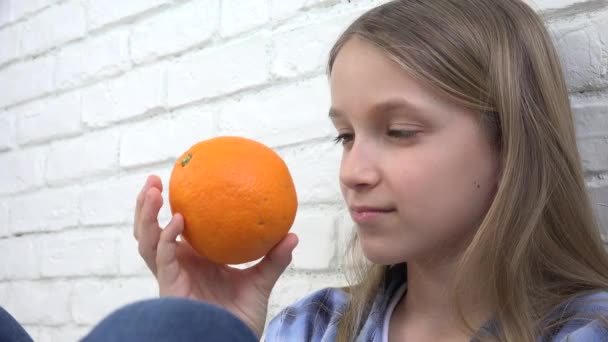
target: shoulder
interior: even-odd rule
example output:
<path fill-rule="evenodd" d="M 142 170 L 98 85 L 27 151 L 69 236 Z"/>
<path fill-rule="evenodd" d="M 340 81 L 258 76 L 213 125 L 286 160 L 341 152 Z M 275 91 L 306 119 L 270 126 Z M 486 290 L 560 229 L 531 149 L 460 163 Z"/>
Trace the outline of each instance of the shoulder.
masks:
<path fill-rule="evenodd" d="M 566 323 L 561 326 L 550 341 L 555 342 L 569 341 L 570 342 L 595 342 L 608 341 L 608 291 L 601 291 L 576 297 L 556 310 L 554 319 L 568 319 Z"/>
<path fill-rule="evenodd" d="M 318 341 L 325 340 L 329 341 L 335 339 L 337 324 L 347 304 L 349 296 L 344 288 L 325 288 L 324 289 L 316 291 L 282 310 L 280 313 L 271 320 L 266 330 L 265 341 L 279 342 L 280 341 Z"/>

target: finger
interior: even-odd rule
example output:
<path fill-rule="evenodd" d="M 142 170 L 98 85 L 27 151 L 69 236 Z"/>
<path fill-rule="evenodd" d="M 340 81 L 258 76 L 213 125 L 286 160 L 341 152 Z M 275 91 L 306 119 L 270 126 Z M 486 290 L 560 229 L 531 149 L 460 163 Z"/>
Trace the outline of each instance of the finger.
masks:
<path fill-rule="evenodd" d="M 290 233 L 277 244 L 258 264 L 253 267 L 253 270 L 258 273 L 260 277 L 257 285 L 268 291 L 270 291 L 276 282 L 287 267 L 291 263 L 293 251 L 299 242 L 297 235 Z"/>
<path fill-rule="evenodd" d="M 163 201 L 160 191 L 154 187 L 148 190 L 146 194 L 140 216 L 139 229 L 138 236 L 139 252 L 152 272 L 156 275 L 156 254 L 161 232 L 158 222 L 158 214 Z"/>
<path fill-rule="evenodd" d="M 154 175 L 148 176 L 144 185 L 138 195 L 136 200 L 136 204 L 134 216 L 134 226 L 133 232 L 135 239 L 138 239 L 139 233 L 139 218 L 141 214 L 141 211 L 143 207 L 145 197 L 147 192 L 150 187 L 157 187 L 162 193 L 162 182 L 158 176 Z"/>
<path fill-rule="evenodd" d="M 158 271 L 159 282 L 170 283 L 174 281 L 177 277 L 179 269 L 179 264 L 176 256 L 178 243 L 177 238 L 183 231 L 184 227 L 183 217 L 179 214 L 175 214 L 160 235 L 156 258 L 156 264 Z"/>
<path fill-rule="evenodd" d="M 150 181 L 150 177 L 148 177 L 144 185 L 140 191 L 136 199 L 136 204 L 134 216 L 134 228 L 133 233 L 136 240 L 138 239 L 138 227 L 140 212 L 143 206 L 146 192 L 147 192 L 149 183 Z"/>

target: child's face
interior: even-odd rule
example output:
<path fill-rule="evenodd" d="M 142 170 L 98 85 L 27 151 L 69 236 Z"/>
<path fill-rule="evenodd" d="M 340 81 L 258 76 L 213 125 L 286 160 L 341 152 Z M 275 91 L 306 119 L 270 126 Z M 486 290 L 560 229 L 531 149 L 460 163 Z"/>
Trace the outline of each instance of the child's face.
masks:
<path fill-rule="evenodd" d="M 340 182 L 343 195 L 358 228 L 358 234 L 366 257 L 375 263 L 388 264 L 428 260 L 429 257 L 451 257 L 463 249 L 485 214 L 494 195 L 499 173 L 496 152 L 479 123 L 478 115 L 437 95 L 406 74 L 398 65 L 386 57 L 381 50 L 358 38 L 353 38 L 341 49 L 334 64 L 331 79 L 332 108 L 330 116 L 344 145 L 340 173 Z"/>

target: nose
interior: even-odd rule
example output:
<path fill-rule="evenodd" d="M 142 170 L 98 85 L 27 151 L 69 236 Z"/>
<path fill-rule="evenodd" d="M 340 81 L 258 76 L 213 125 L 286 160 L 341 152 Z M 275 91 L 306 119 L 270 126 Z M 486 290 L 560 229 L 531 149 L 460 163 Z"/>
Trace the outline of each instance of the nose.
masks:
<path fill-rule="evenodd" d="M 362 190 L 376 185 L 380 179 L 380 175 L 378 161 L 378 153 L 368 144 L 366 145 L 362 143 L 355 142 L 350 149 L 345 149 L 342 158 L 340 170 L 340 180 L 343 185 L 354 190 Z"/>

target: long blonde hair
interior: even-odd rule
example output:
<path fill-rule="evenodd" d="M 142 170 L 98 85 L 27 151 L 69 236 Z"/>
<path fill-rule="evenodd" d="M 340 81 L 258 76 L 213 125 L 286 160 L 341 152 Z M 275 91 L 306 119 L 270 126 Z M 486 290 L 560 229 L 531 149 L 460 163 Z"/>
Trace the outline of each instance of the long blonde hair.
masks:
<path fill-rule="evenodd" d="M 468 108 L 480 113 L 481 122 L 495 146 L 501 162 L 501 176 L 495 197 L 482 223 L 459 261 L 457 285 L 454 291 L 455 307 L 464 327 L 474 335 L 475 331 L 464 317 L 460 301 L 471 280 L 484 276 L 490 307 L 500 327 L 498 335 L 488 339 L 511 342 L 534 341 L 536 337 L 546 333 L 544 321 L 558 305 L 575 296 L 608 288 L 608 257 L 601 240 L 588 195 L 577 145 L 567 89 L 558 56 L 541 18 L 520 0 L 402 0 L 389 2 L 365 13 L 348 27 L 331 50 L 328 66 L 329 75 L 340 48 L 355 35 L 380 48 L 410 75 Z M 355 280 L 348 289 L 352 298 L 339 323 L 337 340 L 347 342 L 355 340 L 388 267 L 359 262 L 355 266 Z M 360 253 L 355 234 L 350 251 Z"/>

